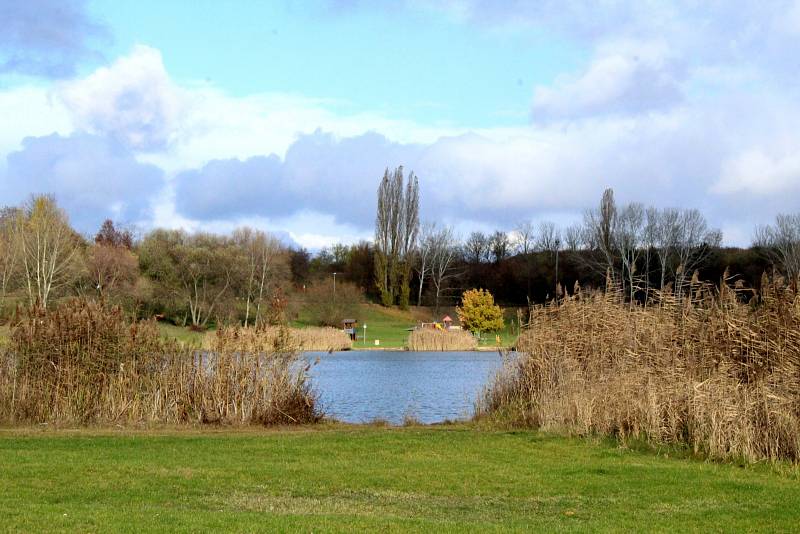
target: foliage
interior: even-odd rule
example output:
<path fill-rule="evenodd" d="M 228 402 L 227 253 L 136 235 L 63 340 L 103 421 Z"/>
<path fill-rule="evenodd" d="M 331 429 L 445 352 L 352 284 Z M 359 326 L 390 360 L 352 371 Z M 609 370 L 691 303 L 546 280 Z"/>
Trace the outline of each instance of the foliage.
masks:
<path fill-rule="evenodd" d="M 82 239 L 70 226 L 66 213 L 58 206 L 52 197 L 42 195 L 34 197 L 20 209 L 16 211 L 13 226 L 13 241 L 18 253 L 23 285 L 26 289 L 31 307 L 37 302 L 46 307 L 53 296 L 57 295 L 79 277 L 83 266 L 81 251 L 83 244 Z"/>
<path fill-rule="evenodd" d="M 502 330 L 504 326 L 503 314 L 501 308 L 494 303 L 494 299 L 492 295 L 489 291 L 482 289 L 474 289 L 463 292 L 461 306 L 456 308 L 457 313 L 462 327 L 474 333 L 486 332 Z"/>
<path fill-rule="evenodd" d="M 394 304 L 398 299 L 402 309 L 408 308 L 410 297 L 410 281 L 412 269 L 413 255 L 416 246 L 419 227 L 419 181 L 411 172 L 405 184 L 402 165 L 390 174 L 387 167 L 378 189 L 378 198 L 375 231 L 375 277 L 382 304 L 386 306 Z"/>
<path fill-rule="evenodd" d="M 342 320 L 346 318 L 357 318 L 359 306 L 363 301 L 363 296 L 359 288 L 349 282 L 337 281 L 334 289 L 334 282 L 332 278 L 320 280 L 308 286 L 302 297 L 303 301 L 302 310 L 303 315 L 313 324 L 320 326 L 342 327 Z"/>
<path fill-rule="evenodd" d="M 210 319 L 217 313 L 230 295 L 229 291 L 234 282 L 237 269 L 241 269 L 244 263 L 228 238 L 204 233 L 190 234 L 180 230 L 156 230 L 146 236 L 140 247 L 140 262 L 143 272 L 154 281 L 162 298 L 167 302 L 171 300 L 186 306 L 193 327 L 206 327 Z"/>
<path fill-rule="evenodd" d="M 108 219 L 102 223 L 101 227 L 96 235 L 94 240 L 97 245 L 124 248 L 130 250 L 133 248 L 133 234 L 128 230 L 121 230 L 117 228 L 112 220 Z"/>

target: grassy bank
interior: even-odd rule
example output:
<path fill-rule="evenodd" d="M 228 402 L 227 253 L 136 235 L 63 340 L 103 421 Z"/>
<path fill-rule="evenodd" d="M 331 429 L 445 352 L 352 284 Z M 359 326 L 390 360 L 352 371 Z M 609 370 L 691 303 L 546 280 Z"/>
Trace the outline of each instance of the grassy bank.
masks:
<path fill-rule="evenodd" d="M 456 313 L 454 308 L 442 308 L 436 315 L 430 307 L 412 307 L 408 310 L 401 310 L 397 308 L 388 308 L 375 304 L 369 303 L 361 305 L 356 315 L 359 322 L 358 339 L 353 344 L 353 349 L 372 349 L 377 348 L 400 349 L 407 347 L 410 330 L 421 322 L 430 322 L 435 319 L 439 320 L 446 314 L 456 319 Z M 516 311 L 509 309 L 506 314 L 506 329 L 497 333 L 488 333 L 484 334 L 478 344 L 479 347 L 510 347 L 514 345 L 518 334 L 518 329 L 515 323 L 516 319 Z M 292 326 L 300 328 L 310 325 L 302 315 L 297 321 L 293 321 Z M 364 332 L 362 327 L 363 323 L 367 323 L 366 343 L 363 338 Z M 375 343 L 376 339 L 380 340 L 380 345 L 376 347 Z M 500 344 L 497 343 L 496 335 L 500 335 Z"/>
<path fill-rule="evenodd" d="M 800 520 L 800 487 L 796 473 L 778 473 L 765 466 L 746 468 L 658 456 L 574 439 L 550 437 L 532 432 L 480 431 L 461 426 L 433 428 L 324 427 L 318 430 L 224 431 L 217 433 L 123 433 L 0 431 L 0 522 L 7 531 L 130 531 L 203 531 L 290 531 L 415 530 L 419 531 L 586 530 L 734 531 L 793 530 Z"/>
<path fill-rule="evenodd" d="M 179 341 L 185 345 L 198 347 L 202 345 L 206 332 L 199 331 L 194 331 L 186 327 L 178 326 L 163 322 L 159 322 L 158 325 L 159 331 L 162 337 Z"/>

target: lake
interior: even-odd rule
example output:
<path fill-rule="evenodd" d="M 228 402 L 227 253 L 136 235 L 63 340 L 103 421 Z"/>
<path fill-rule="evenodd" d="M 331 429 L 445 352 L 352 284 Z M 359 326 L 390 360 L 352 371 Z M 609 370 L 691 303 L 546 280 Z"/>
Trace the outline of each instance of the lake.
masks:
<path fill-rule="evenodd" d="M 361 423 L 382 419 L 399 425 L 407 414 L 424 423 L 434 423 L 446 420 L 467 419 L 473 415 L 475 400 L 504 361 L 498 352 L 432 352 L 390 351 L 347 351 L 343 352 L 310 352 L 305 354 L 309 361 L 321 360 L 309 372 L 314 388 L 320 396 L 322 407 L 326 415 L 345 422 Z"/>

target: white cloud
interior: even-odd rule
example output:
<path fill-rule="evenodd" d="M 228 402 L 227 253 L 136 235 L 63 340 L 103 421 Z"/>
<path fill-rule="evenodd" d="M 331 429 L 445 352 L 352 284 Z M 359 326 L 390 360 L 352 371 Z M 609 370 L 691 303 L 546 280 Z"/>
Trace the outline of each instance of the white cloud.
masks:
<path fill-rule="evenodd" d="M 159 50 L 138 44 L 129 55 L 119 58 L 110 67 L 101 67 L 88 77 L 63 83 L 58 93 L 72 113 L 77 126 L 93 133 L 107 135 L 123 142 L 135 149 L 146 150 L 163 149 L 174 140 L 180 128 L 184 112 L 184 96 L 166 73 Z"/>
<path fill-rule="evenodd" d="M 69 112 L 58 99 L 52 98 L 48 90 L 44 88 L 26 85 L 0 91 L 0 116 L 10 120 L 0 120 L 0 166 L 8 153 L 21 148 L 23 139 L 27 137 L 48 135 L 53 133 L 68 134 L 73 130 L 72 123 Z"/>
<path fill-rule="evenodd" d="M 774 156 L 759 148 L 755 148 L 743 152 L 724 164 L 720 179 L 712 186 L 711 191 L 715 193 L 728 194 L 754 194 L 760 196 L 768 196 L 774 194 L 785 194 L 800 189 L 800 153 L 796 152 Z"/>
<path fill-rule="evenodd" d="M 629 115 L 664 109 L 682 101 L 682 92 L 675 67 L 658 54 L 647 54 L 643 44 L 642 49 L 634 52 L 624 51 L 614 51 L 598 56 L 581 75 L 562 75 L 552 86 L 539 86 L 535 88 L 532 109 L 533 120 L 570 119 L 609 114 Z"/>

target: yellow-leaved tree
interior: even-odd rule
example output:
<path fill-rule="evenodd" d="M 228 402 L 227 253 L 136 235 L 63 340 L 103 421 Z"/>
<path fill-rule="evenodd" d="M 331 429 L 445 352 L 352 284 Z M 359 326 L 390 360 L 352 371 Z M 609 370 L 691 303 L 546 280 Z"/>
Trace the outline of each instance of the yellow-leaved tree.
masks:
<path fill-rule="evenodd" d="M 504 326 L 503 316 L 501 308 L 495 304 L 493 296 L 489 291 L 482 289 L 471 289 L 463 293 L 461 307 L 455 307 L 462 327 L 474 333 L 502 330 Z"/>

